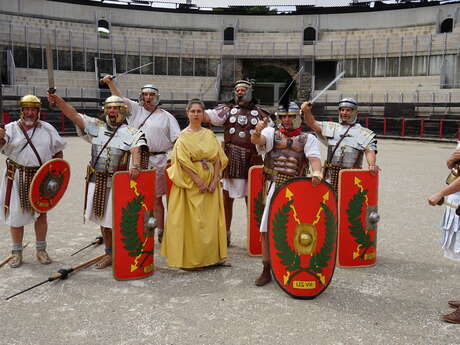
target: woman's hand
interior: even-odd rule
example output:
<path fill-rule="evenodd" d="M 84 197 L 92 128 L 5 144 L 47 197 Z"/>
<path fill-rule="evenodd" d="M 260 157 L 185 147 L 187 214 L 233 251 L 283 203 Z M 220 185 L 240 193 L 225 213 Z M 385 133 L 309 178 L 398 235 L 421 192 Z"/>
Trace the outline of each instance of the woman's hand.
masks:
<path fill-rule="evenodd" d="M 209 185 L 207 189 L 208 189 L 208 192 L 213 193 L 215 190 L 217 186 L 218 181 L 214 180 L 209 184 Z"/>

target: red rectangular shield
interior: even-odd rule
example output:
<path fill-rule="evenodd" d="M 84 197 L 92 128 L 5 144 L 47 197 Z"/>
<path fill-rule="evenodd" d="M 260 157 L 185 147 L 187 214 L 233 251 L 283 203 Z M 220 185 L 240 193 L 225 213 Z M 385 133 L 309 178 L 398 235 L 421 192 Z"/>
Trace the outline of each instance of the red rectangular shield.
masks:
<path fill-rule="evenodd" d="M 155 170 L 147 170 L 141 172 L 136 180 L 131 180 L 127 171 L 116 172 L 113 176 L 112 184 L 113 210 L 113 274 L 115 279 L 120 280 L 138 279 L 153 275 L 154 265 L 154 229 L 150 228 L 148 220 L 153 217 L 155 193 Z"/>
<path fill-rule="evenodd" d="M 376 262 L 376 251 L 378 211 L 378 174 L 372 176 L 368 170 L 356 169 L 346 169 L 339 172 L 339 191 L 338 195 L 339 205 L 338 262 L 339 266 L 346 267 L 373 266 Z"/>
<path fill-rule="evenodd" d="M 247 242 L 248 254 L 252 256 L 259 256 L 262 254 L 261 237 L 259 229 L 264 208 L 264 201 L 265 197 L 263 189 L 264 178 L 263 173 L 263 165 L 258 165 L 250 167 L 248 174 L 248 199 L 247 212 L 248 216 L 247 221 Z"/>

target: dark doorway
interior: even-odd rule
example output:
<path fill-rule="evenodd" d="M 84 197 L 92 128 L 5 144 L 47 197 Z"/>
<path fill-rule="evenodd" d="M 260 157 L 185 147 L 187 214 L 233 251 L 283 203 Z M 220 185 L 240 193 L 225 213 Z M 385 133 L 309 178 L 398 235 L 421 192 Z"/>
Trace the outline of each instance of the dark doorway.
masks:
<path fill-rule="evenodd" d="M 115 63 L 114 59 L 95 58 L 95 65 L 96 75 L 98 82 L 98 86 L 100 93 L 100 98 L 108 98 L 111 94 L 109 88 L 106 84 L 102 84 L 100 81 L 104 76 L 109 74 L 114 76 L 115 72 Z"/>
<path fill-rule="evenodd" d="M 316 39 L 316 31 L 315 29 L 311 27 L 308 27 L 304 29 L 303 38 L 304 45 L 311 45 Z"/>
<path fill-rule="evenodd" d="M 109 38 L 110 32 L 110 28 L 109 23 L 108 21 L 104 19 L 100 19 L 99 21 L 98 19 L 98 26 L 97 30 L 100 38 L 104 38 L 105 39 Z"/>
<path fill-rule="evenodd" d="M 315 90 L 320 90 L 324 88 L 328 84 L 336 77 L 336 73 L 337 61 L 315 61 Z M 331 86 L 331 90 L 335 89 L 336 85 Z"/>
<path fill-rule="evenodd" d="M 256 80 L 255 93 L 255 97 L 259 100 L 260 104 L 269 105 L 273 105 L 277 103 L 285 88 L 292 80 L 292 79 L 288 72 L 282 68 L 272 65 L 263 65 L 255 68 L 250 76 Z M 292 96 L 296 95 L 296 91 L 293 89 Z"/>
<path fill-rule="evenodd" d="M 453 31 L 453 19 L 451 18 L 447 18 L 441 23 L 440 28 L 440 33 L 449 33 Z"/>
<path fill-rule="evenodd" d="M 232 27 L 227 27 L 224 31 L 224 45 L 233 45 L 234 43 L 234 28 Z"/>

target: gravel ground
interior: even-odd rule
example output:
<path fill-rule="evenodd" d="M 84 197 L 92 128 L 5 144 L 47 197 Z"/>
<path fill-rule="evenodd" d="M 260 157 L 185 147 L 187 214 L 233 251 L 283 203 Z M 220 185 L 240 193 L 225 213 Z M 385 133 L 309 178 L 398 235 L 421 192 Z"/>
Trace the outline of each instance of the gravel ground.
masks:
<path fill-rule="evenodd" d="M 233 267 L 206 270 L 202 272 L 186 272 L 166 267 L 163 257 L 155 254 L 155 272 L 151 278 L 133 281 L 115 281 L 110 270 L 84 269 L 66 280 L 46 284 L 8 301 L 0 299 L 0 344 L 248 344 L 385 344 L 459 344 L 459 326 L 440 322 L 439 316 L 450 311 L 446 301 L 460 296 L 458 264 L 443 257 L 439 244 L 442 207 L 428 207 L 426 200 L 431 193 L 442 187 L 447 173 L 445 160 L 456 145 L 449 143 L 434 143 L 410 141 L 380 140 L 378 160 L 382 170 L 380 184 L 380 222 L 378 236 L 378 264 L 373 268 L 337 269 L 329 288 L 315 300 L 296 300 L 287 295 L 275 284 L 257 288 L 253 283 L 261 269 L 261 259 L 247 256 L 245 206 L 242 200 L 237 200 L 233 226 L 233 245 L 228 251 Z M 55 261 L 49 266 L 41 266 L 35 261 L 34 236 L 30 225 L 26 230 L 26 240 L 32 243 L 25 251 L 25 263 L 20 269 L 0 268 L 0 296 L 4 297 L 43 280 L 60 268 L 77 264 L 102 253 L 102 247 L 90 249 L 74 257 L 69 256 L 72 252 L 91 241 L 99 234 L 96 225 L 82 223 L 83 177 L 90 146 L 71 136 L 65 155 L 73 170 L 69 189 L 60 204 L 49 215 L 48 251 Z M 0 234 L 0 258 L 9 254 L 10 239 L 7 227 Z"/>

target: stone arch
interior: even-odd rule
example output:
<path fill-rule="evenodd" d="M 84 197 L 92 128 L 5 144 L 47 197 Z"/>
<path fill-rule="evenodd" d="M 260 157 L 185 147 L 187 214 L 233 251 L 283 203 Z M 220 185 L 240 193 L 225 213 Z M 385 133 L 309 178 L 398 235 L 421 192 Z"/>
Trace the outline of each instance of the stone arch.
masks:
<path fill-rule="evenodd" d="M 303 34 L 303 44 L 306 45 L 313 44 L 313 43 L 316 39 L 316 32 L 315 28 L 311 27 L 308 27 L 304 29 Z"/>
<path fill-rule="evenodd" d="M 228 27 L 224 29 L 224 45 L 233 45 L 234 43 L 235 35 L 235 31 L 234 27 Z"/>
<path fill-rule="evenodd" d="M 453 18 L 446 18 L 441 22 L 439 30 L 440 33 L 449 33 L 453 31 Z"/>

